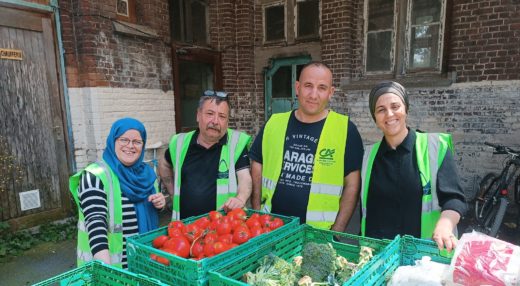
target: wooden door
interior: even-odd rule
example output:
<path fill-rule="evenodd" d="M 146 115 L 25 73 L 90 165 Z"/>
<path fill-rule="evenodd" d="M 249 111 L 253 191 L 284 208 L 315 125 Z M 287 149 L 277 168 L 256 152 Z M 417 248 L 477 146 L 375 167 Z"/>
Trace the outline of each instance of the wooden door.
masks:
<path fill-rule="evenodd" d="M 199 100 L 202 94 L 206 90 L 222 90 L 222 72 L 220 60 L 220 53 L 208 50 L 184 47 L 180 47 L 173 45 L 173 52 L 174 82 L 176 133 L 184 132 L 196 129 L 198 125 L 196 121 L 196 114 Z"/>
<path fill-rule="evenodd" d="M 23 228 L 63 217 L 71 205 L 68 193 L 68 172 L 64 126 L 64 117 L 63 100 L 58 82 L 58 67 L 56 41 L 52 14 L 43 14 L 4 7 L 0 7 L 0 47 L 4 52 L 0 60 L 0 217 L 0 221 L 10 221 L 12 228 Z M 39 195 L 40 207 L 22 211 L 20 193 L 35 190 Z M 24 196 L 24 206 L 35 206 L 37 202 L 30 202 L 26 199 L 37 199 L 34 192 L 32 196 Z"/>

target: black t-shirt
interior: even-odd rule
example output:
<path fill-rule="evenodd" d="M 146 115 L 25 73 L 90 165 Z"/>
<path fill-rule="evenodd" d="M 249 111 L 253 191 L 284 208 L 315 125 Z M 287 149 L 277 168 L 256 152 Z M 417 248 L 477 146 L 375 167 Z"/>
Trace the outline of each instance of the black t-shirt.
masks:
<path fill-rule="evenodd" d="M 180 208 L 180 218 L 182 219 L 193 216 L 204 214 L 216 209 L 216 182 L 218 174 L 220 156 L 222 147 L 227 141 L 227 134 L 217 143 L 207 149 L 197 143 L 197 138 L 199 133 L 198 129 L 192 137 L 181 170 Z M 235 165 L 236 172 L 250 166 L 247 147 L 245 147 Z M 172 163 L 169 148 L 165 153 L 165 160 L 171 165 Z"/>
<path fill-rule="evenodd" d="M 394 150 L 388 146 L 384 138 L 383 138 L 373 163 L 367 200 L 366 237 L 393 239 L 397 234 L 403 235 L 407 234 L 420 237 L 421 231 L 422 185 L 417 161 L 415 144 L 416 140 L 416 132 L 410 129 L 408 134 L 400 145 Z M 439 169 L 437 176 L 437 196 L 442 210 L 455 210 L 462 216 L 466 211 L 465 199 L 457 172 L 452 153 L 448 151 Z"/>
<path fill-rule="evenodd" d="M 300 217 L 301 223 L 305 223 L 309 195 L 311 183 L 314 160 L 318 143 L 325 121 L 325 119 L 312 123 L 305 123 L 298 121 L 292 111 L 288 124 L 284 146 L 284 158 L 281 173 L 272 200 L 272 212 L 284 215 Z M 361 138 L 356 126 L 349 120 L 346 146 L 344 160 L 344 176 L 347 176 L 350 172 L 361 169 L 363 154 L 363 147 Z M 251 159 L 262 164 L 262 141 L 265 125 L 256 137 L 249 154 Z M 272 144 L 280 144 L 278 143 L 272 142 Z"/>

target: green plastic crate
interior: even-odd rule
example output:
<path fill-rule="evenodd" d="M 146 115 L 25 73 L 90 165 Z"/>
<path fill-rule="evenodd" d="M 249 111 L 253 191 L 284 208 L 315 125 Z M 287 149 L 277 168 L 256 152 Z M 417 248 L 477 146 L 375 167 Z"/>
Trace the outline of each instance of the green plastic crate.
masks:
<path fill-rule="evenodd" d="M 421 260 L 422 256 L 427 256 L 431 257 L 432 261 L 446 264 L 450 264 L 453 252 L 449 253 L 439 250 L 436 243 L 430 240 L 420 239 L 407 235 L 391 243 L 387 249 L 378 258 L 371 261 L 352 279 L 352 285 L 385 285 L 391 278 L 396 269 L 400 266 L 414 265 L 416 260 Z"/>
<path fill-rule="evenodd" d="M 126 285 L 130 286 L 167 285 L 155 279 L 150 278 L 144 275 L 132 273 L 103 263 L 99 261 L 92 261 L 84 265 L 33 285 L 36 286 L 58 285 L 63 286 L 86 286 L 90 285 L 95 286 L 113 286 Z"/>
<path fill-rule="evenodd" d="M 382 240 L 357 236 L 345 233 L 325 230 L 315 228 L 308 225 L 302 225 L 298 229 L 281 241 L 271 243 L 258 248 L 247 255 L 237 262 L 217 269 L 209 272 L 209 282 L 210 286 L 236 285 L 248 285 L 241 280 L 243 275 L 249 271 L 253 272 L 258 268 L 260 260 L 266 255 L 272 253 L 288 261 L 294 257 L 300 255 L 306 242 L 327 243 L 331 243 L 338 254 L 343 256 L 349 260 L 357 261 L 359 257 L 360 246 L 367 246 L 375 249 L 374 259 L 387 248 L 392 241 L 388 240 Z M 349 280 L 343 285 L 351 285 Z M 335 238 L 339 238 L 339 241 Z"/>
<path fill-rule="evenodd" d="M 283 226 L 268 233 L 252 238 L 247 242 L 215 256 L 199 260 L 185 259 L 152 247 L 152 243 L 153 239 L 160 235 L 167 235 L 167 226 L 150 232 L 128 238 L 127 243 L 128 269 L 133 272 L 145 274 L 151 277 L 156 278 L 167 284 L 174 285 L 208 285 L 208 271 L 224 266 L 238 260 L 247 255 L 252 251 L 265 245 L 277 242 L 299 227 L 299 218 L 270 214 L 274 217 L 280 218 L 285 222 Z M 164 257 L 169 261 L 170 265 L 164 265 L 150 258 L 151 253 Z M 186 224 L 191 223 L 207 214 L 199 216 L 187 218 L 182 221 Z M 265 214 L 262 212 L 251 210 L 247 210 L 247 215 L 249 216 L 254 213 Z"/>

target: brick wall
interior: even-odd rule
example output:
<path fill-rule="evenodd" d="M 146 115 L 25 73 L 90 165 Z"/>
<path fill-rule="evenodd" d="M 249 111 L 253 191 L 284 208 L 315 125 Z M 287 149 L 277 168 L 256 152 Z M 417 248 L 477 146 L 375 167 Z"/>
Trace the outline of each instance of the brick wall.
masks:
<path fill-rule="evenodd" d="M 449 69 L 457 72 L 457 82 L 467 82 L 487 80 L 505 80 L 520 79 L 520 2 L 516 0 L 474 0 L 472 1 L 454 1 L 453 10 L 451 39 L 449 55 Z"/>
<path fill-rule="evenodd" d="M 169 17 L 167 0 L 157 0 L 137 1 L 137 24 L 153 29 L 160 37 L 156 39 L 118 33 L 114 30 L 113 21 L 116 20 L 115 7 L 116 1 L 74 1 L 60 1 L 63 39 L 67 77 L 69 87 L 91 87 L 102 86 L 136 88 L 147 88 L 167 90 L 172 90 L 171 55 L 171 49 L 169 44 Z"/>

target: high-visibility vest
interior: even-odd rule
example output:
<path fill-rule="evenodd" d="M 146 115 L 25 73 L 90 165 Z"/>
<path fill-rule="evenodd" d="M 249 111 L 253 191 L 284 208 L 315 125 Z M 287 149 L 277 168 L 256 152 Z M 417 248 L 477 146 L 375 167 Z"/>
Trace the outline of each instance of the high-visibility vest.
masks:
<path fill-rule="evenodd" d="M 339 208 L 339 204 L 344 185 L 344 158 L 348 127 L 348 116 L 343 115 L 330 111 L 326 119 L 319 139 L 313 164 L 313 170 L 306 216 L 306 223 L 313 226 L 324 229 L 330 229 L 336 218 Z M 271 212 L 272 200 L 281 172 L 284 154 L 284 145 L 286 133 L 291 112 L 272 114 L 265 127 L 262 142 L 262 200 L 265 201 L 263 208 L 264 212 Z"/>
<path fill-rule="evenodd" d="M 453 151 L 453 145 L 451 135 L 443 133 L 417 133 L 415 145 L 418 168 L 421 175 L 422 194 L 421 227 L 421 238 L 428 239 L 432 237 L 435 226 L 440 217 L 441 209 L 438 201 L 436 184 L 437 182 L 437 174 L 448 150 Z M 362 176 L 361 205 L 362 209 L 361 232 L 362 236 L 365 236 L 366 224 L 367 200 L 371 174 L 373 163 L 381 142 L 377 142 L 367 148 L 364 155 L 362 167 Z"/>
<path fill-rule="evenodd" d="M 88 171 L 100 179 L 103 184 L 105 192 L 107 196 L 108 220 L 108 228 L 107 232 L 108 238 L 108 245 L 111 265 L 117 267 L 122 268 L 123 249 L 123 232 L 122 203 L 120 186 L 118 178 L 104 161 L 99 161 L 88 166 L 83 170 L 78 172 L 69 179 L 69 188 L 78 207 L 78 211 L 79 217 L 78 222 L 77 263 L 78 267 L 94 259 L 89 244 L 89 238 L 85 223 L 85 218 L 80 205 L 78 194 L 78 189 L 81 177 L 84 171 Z"/>
<path fill-rule="evenodd" d="M 219 174 L 227 174 L 227 176 L 217 176 L 217 193 L 216 208 L 221 206 L 231 197 L 236 196 L 238 186 L 237 179 L 235 172 L 235 165 L 243 151 L 249 144 L 251 140 L 251 136 L 239 131 L 227 129 L 227 143 L 222 146 L 219 162 L 218 170 Z M 169 148 L 172 164 L 174 168 L 174 190 L 173 201 L 172 220 L 179 220 L 180 216 L 180 197 L 182 165 L 186 155 L 192 138 L 195 131 L 187 132 L 174 135 L 170 141 Z"/>

